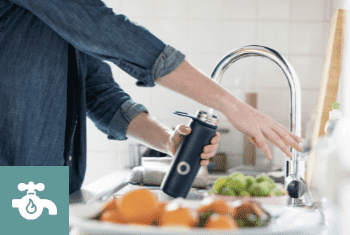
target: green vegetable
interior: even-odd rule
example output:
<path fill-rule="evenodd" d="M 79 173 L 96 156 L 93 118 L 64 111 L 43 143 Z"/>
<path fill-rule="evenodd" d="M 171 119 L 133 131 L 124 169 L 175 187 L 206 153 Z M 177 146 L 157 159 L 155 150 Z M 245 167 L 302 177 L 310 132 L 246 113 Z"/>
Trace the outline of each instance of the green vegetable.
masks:
<path fill-rule="evenodd" d="M 242 173 L 236 172 L 229 176 L 219 177 L 214 183 L 213 189 L 209 191 L 209 194 L 216 194 L 231 196 L 264 196 L 273 195 L 280 196 L 282 195 L 281 190 L 277 190 L 275 183 L 272 179 L 265 175 L 261 175 L 255 179 L 253 176 L 244 176 Z"/>
<path fill-rule="evenodd" d="M 233 189 L 238 192 L 240 192 L 246 188 L 246 181 L 244 177 L 242 177 L 238 176 L 240 177 L 228 178 L 226 181 L 226 186 L 227 186 Z"/>
<path fill-rule="evenodd" d="M 250 188 L 252 184 L 256 182 L 256 179 L 252 176 L 248 176 L 244 178 L 246 178 L 246 189 Z"/>
<path fill-rule="evenodd" d="M 260 183 L 267 180 L 273 180 L 268 177 L 269 176 L 264 175 L 260 175 L 260 176 L 256 178 L 256 180 L 259 184 Z"/>
<path fill-rule="evenodd" d="M 240 194 L 240 196 L 250 196 L 250 193 L 246 191 L 242 191 Z"/>
<path fill-rule="evenodd" d="M 219 191 L 224 187 L 226 183 L 226 179 L 224 178 L 221 178 L 217 179 L 214 183 L 214 188 L 218 191 Z"/>
<path fill-rule="evenodd" d="M 269 182 L 263 181 L 265 182 L 262 182 L 258 184 L 258 189 L 257 191 L 258 195 L 256 196 L 268 196 L 270 192 L 270 186 Z"/>
<path fill-rule="evenodd" d="M 198 227 L 203 228 L 201 227 L 205 227 L 205 225 L 207 222 L 209 218 L 213 213 L 214 212 L 210 211 L 208 212 L 207 212 L 199 216 L 199 218 Z"/>
<path fill-rule="evenodd" d="M 224 187 L 222 190 L 222 191 L 221 195 L 232 196 L 237 196 L 236 192 L 231 188 L 229 187 Z"/>
<path fill-rule="evenodd" d="M 282 196 L 282 191 L 279 189 L 276 188 L 272 190 L 271 195 L 276 196 Z"/>
<path fill-rule="evenodd" d="M 276 188 L 275 182 L 273 181 L 266 181 L 266 182 L 269 186 L 269 191 L 272 192 L 272 190 Z"/>
<path fill-rule="evenodd" d="M 258 191 L 260 190 L 258 186 L 258 182 L 257 184 L 256 182 L 252 184 L 250 188 L 248 188 L 248 193 L 249 191 L 250 195 L 254 196 L 258 196 Z"/>

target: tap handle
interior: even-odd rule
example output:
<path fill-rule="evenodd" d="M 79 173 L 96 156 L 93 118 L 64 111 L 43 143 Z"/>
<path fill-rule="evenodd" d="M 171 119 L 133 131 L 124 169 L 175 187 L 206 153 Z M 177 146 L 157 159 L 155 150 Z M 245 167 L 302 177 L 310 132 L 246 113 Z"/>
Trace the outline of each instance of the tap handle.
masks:
<path fill-rule="evenodd" d="M 291 198 L 299 198 L 304 195 L 306 191 L 306 187 L 304 183 L 298 180 L 292 180 L 294 181 L 290 182 L 287 188 L 288 193 Z"/>
<path fill-rule="evenodd" d="M 43 183 L 33 184 L 35 183 L 31 181 L 27 184 L 21 183 L 18 185 L 18 190 L 21 191 L 26 191 L 24 190 L 32 191 L 36 190 L 39 191 L 43 191 L 45 189 L 45 185 Z"/>

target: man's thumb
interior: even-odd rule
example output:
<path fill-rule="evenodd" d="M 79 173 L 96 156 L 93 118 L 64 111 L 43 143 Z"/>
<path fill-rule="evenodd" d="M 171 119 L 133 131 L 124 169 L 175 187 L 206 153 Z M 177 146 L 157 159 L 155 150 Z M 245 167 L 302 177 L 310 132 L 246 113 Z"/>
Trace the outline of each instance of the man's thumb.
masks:
<path fill-rule="evenodd" d="M 175 130 L 180 134 L 183 135 L 189 135 L 191 132 L 191 128 L 185 125 L 178 125 Z"/>

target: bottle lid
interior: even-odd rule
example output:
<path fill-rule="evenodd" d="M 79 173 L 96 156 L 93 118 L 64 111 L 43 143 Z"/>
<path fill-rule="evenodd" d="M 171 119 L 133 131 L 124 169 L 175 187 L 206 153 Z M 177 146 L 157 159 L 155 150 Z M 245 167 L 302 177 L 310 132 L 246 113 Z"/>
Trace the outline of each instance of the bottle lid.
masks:
<path fill-rule="evenodd" d="M 218 117 L 214 115 L 209 116 L 207 112 L 200 110 L 198 110 L 196 115 L 198 119 L 208 124 L 215 126 L 217 126 L 219 121 Z"/>
<path fill-rule="evenodd" d="M 335 110 L 329 112 L 329 119 L 341 119 L 342 117 L 342 112 L 340 110 L 336 109 L 333 109 Z"/>

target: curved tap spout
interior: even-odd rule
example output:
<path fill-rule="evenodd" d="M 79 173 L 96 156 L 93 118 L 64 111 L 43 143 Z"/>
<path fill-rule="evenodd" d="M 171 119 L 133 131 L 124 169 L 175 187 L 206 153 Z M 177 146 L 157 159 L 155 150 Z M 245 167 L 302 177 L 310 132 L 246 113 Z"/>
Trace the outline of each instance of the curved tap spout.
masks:
<path fill-rule="evenodd" d="M 50 200 L 46 199 L 40 199 L 41 206 L 44 208 L 47 208 L 48 210 L 49 215 L 56 215 L 57 213 L 57 208 L 55 204 Z"/>
<path fill-rule="evenodd" d="M 301 135 L 301 93 L 299 80 L 294 70 L 287 60 L 277 52 L 270 48 L 262 46 L 254 45 L 249 45 L 237 49 L 231 52 L 224 57 L 219 63 L 214 70 L 211 77 L 215 82 L 219 84 L 224 73 L 228 68 L 231 65 L 235 62 L 243 58 L 253 56 L 257 56 L 266 58 L 272 61 L 278 65 L 283 71 L 287 78 L 290 90 L 290 131 L 294 133 L 299 136 Z M 292 148 L 293 161 L 297 160 L 298 153 Z M 295 175 L 298 175 L 297 171 Z"/>

